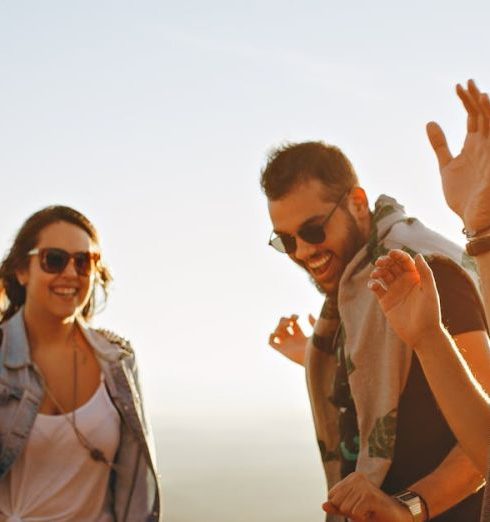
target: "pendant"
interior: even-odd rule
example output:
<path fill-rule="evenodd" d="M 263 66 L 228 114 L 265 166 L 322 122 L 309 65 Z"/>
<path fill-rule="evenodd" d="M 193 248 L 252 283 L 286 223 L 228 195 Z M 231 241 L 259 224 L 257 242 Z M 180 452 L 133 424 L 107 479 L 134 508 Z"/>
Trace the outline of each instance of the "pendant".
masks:
<path fill-rule="evenodd" d="M 90 454 L 91 458 L 95 461 L 102 462 L 107 462 L 107 460 L 103 452 L 97 448 L 94 448 L 90 449 Z"/>

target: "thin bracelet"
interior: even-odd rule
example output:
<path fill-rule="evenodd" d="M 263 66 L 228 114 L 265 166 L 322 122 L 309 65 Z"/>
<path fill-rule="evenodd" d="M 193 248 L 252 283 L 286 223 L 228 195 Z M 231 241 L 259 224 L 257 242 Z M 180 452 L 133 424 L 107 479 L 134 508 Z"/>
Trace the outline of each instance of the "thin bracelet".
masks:
<path fill-rule="evenodd" d="M 462 232 L 466 237 L 466 238 L 470 240 L 478 237 L 482 234 L 488 232 L 488 235 L 490 235 L 490 226 L 476 231 L 474 232 L 470 232 L 465 226 L 462 230 Z"/>
<path fill-rule="evenodd" d="M 490 232 L 486 234 L 472 236 L 467 238 L 469 242 L 477 241 L 481 239 L 489 238 L 490 236 Z"/>

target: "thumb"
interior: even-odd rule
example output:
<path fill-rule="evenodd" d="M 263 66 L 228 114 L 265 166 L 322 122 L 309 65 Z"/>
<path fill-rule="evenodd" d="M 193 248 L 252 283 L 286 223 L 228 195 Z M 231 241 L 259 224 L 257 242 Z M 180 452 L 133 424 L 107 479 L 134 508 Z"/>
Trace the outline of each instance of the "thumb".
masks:
<path fill-rule="evenodd" d="M 316 318 L 311 314 L 308 315 L 308 320 L 311 326 L 314 327 L 316 322 Z"/>
<path fill-rule="evenodd" d="M 426 260 L 421 254 L 417 254 L 415 258 L 415 264 L 418 271 L 420 275 L 422 287 L 426 289 L 431 289 L 437 293 L 437 289 L 433 273 Z"/>
<path fill-rule="evenodd" d="M 426 130 L 429 140 L 438 160 L 439 166 L 441 169 L 447 165 L 452 159 L 451 153 L 448 147 L 447 141 L 443 131 L 437 123 L 433 122 L 429 122 L 426 127 Z"/>
<path fill-rule="evenodd" d="M 327 513 L 334 514 L 339 514 L 339 511 L 329 500 L 322 505 L 322 509 Z"/>

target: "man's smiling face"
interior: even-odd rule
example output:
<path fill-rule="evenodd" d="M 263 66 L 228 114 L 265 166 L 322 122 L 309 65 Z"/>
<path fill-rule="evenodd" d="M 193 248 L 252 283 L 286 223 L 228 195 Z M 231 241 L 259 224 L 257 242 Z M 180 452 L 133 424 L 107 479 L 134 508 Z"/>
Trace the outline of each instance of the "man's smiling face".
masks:
<path fill-rule="evenodd" d="M 289 257 L 308 272 L 318 288 L 330 296 L 336 296 L 341 276 L 347 265 L 366 240 L 366 224 L 369 214 L 364 192 L 356 187 L 349 192 L 338 207 L 334 210 L 337 201 L 329 197 L 328 190 L 318 179 L 308 179 L 292 188 L 288 194 L 277 200 L 269 200 L 268 206 L 275 234 L 288 234 L 296 239 L 296 250 L 289 253 Z M 325 238 L 323 242 L 315 244 L 307 242 L 298 235 L 298 231 L 307 225 L 321 224 L 333 209 L 333 212 L 328 221 L 324 226 Z"/>

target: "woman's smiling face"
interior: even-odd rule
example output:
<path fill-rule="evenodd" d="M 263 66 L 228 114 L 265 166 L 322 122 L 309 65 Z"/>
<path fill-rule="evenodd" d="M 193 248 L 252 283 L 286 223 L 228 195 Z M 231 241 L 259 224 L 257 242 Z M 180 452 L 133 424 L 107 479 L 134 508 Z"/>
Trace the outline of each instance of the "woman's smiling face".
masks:
<path fill-rule="evenodd" d="M 91 270 L 90 274 L 86 276 L 78 274 L 75 269 L 74 260 L 70 259 L 65 268 L 59 273 L 48 273 L 42 269 L 39 254 L 31 255 L 26 269 L 17 271 L 18 281 L 26 288 L 26 298 L 25 305 L 26 309 L 41 315 L 46 315 L 63 320 L 73 317 L 80 314 L 92 294 L 95 276 L 95 268 Z M 89 236 L 83 229 L 73 224 L 63 221 L 58 221 L 47 226 L 41 230 L 35 249 L 55 248 L 62 249 L 69 253 L 94 251 L 94 245 Z"/>

